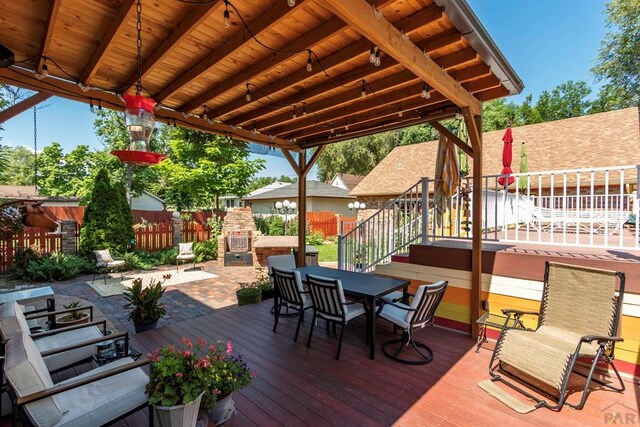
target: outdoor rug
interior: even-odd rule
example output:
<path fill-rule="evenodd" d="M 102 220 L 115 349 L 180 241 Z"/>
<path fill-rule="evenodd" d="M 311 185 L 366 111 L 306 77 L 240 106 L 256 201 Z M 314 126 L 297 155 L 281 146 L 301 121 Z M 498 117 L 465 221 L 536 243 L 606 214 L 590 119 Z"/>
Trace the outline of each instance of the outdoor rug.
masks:
<path fill-rule="evenodd" d="M 175 286 L 192 282 L 210 279 L 218 277 L 217 275 L 199 270 L 186 271 L 182 270 L 177 273 L 168 269 L 167 271 L 158 271 L 150 273 L 126 273 L 122 279 L 119 273 L 111 273 L 111 277 L 107 277 L 106 285 L 102 275 L 96 277 L 94 282 L 89 281 L 85 282 L 101 296 L 104 297 L 122 294 L 128 288 L 132 286 L 134 278 L 141 278 L 143 281 L 143 285 L 148 285 L 152 280 L 161 281 L 164 274 L 170 274 L 171 278 L 167 280 L 163 283 L 163 287 Z"/>

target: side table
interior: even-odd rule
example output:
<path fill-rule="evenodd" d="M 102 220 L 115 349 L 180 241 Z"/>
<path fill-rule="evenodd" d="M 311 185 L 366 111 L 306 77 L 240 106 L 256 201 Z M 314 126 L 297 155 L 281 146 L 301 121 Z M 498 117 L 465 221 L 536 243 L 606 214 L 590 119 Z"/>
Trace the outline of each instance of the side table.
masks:
<path fill-rule="evenodd" d="M 98 366 L 102 366 L 124 357 L 130 357 L 135 360 L 139 359 L 142 353 L 139 352 L 130 346 L 129 347 L 128 354 L 117 354 L 114 349 L 114 352 L 108 356 L 104 357 L 99 357 L 96 353 L 93 357 L 93 360 Z"/>

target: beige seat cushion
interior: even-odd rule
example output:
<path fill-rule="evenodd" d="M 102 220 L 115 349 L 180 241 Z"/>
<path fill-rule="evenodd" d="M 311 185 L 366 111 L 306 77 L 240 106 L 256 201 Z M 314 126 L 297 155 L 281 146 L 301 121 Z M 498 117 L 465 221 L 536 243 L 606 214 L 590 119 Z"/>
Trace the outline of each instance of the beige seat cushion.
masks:
<path fill-rule="evenodd" d="M 35 344 L 40 352 L 51 350 L 97 338 L 103 335 L 97 327 L 86 327 L 75 330 L 51 335 L 36 339 Z M 45 363 L 49 372 L 55 371 L 92 357 L 96 352 L 96 345 L 90 345 L 76 349 L 51 355 L 44 358 Z"/>
<path fill-rule="evenodd" d="M 103 267 L 114 261 L 113 257 L 111 256 L 110 252 L 107 248 L 106 250 L 94 250 L 93 252 L 96 259 L 97 266 L 99 267 Z"/>
<path fill-rule="evenodd" d="M 188 242 L 190 243 L 179 243 L 179 256 L 184 255 L 193 255 L 193 242 Z"/>
<path fill-rule="evenodd" d="M 5 348 L 6 354 L 4 370 L 8 383 L 18 397 L 22 397 L 42 391 L 53 386 L 52 381 L 43 359 L 33 341 L 27 334 L 18 334 L 9 340 Z M 55 426 L 61 419 L 67 408 L 60 404 L 56 396 L 37 401 L 25 406 L 25 413 L 33 424 L 43 427 Z"/>
<path fill-rule="evenodd" d="M 97 426 L 102 425 L 132 410 L 148 401 L 148 397 L 145 390 L 149 378 L 142 368 L 132 370 L 61 393 L 58 397 L 63 406 L 68 407 L 69 411 L 65 413 L 55 427 L 72 427 Z M 78 376 L 61 382 L 60 384 L 64 384 L 134 361 L 130 358 L 123 358 Z"/>
<path fill-rule="evenodd" d="M 5 341 L 21 333 L 30 334 L 30 329 L 22 309 L 16 302 L 7 302 L 7 303 L 0 305 L 0 334 L 3 341 Z"/>

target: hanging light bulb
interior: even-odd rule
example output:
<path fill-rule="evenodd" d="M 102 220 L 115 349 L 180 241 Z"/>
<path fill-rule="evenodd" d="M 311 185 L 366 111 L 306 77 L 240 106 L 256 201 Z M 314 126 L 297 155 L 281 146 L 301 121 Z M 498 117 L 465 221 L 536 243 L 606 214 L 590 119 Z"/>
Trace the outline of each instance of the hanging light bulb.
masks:
<path fill-rule="evenodd" d="M 306 107 L 306 103 L 303 102 L 303 106 L 302 115 L 305 116 L 307 115 Z"/>
<path fill-rule="evenodd" d="M 398 117 L 401 118 L 403 117 L 403 112 L 401 106 L 399 106 L 398 109 Z"/>
<path fill-rule="evenodd" d="M 308 58 L 307 62 L 306 69 L 308 72 L 311 72 L 313 67 L 312 64 L 312 52 L 309 48 L 308 53 Z"/>
<path fill-rule="evenodd" d="M 257 133 L 257 129 L 254 121 L 253 129 L 252 127 L 251 133 L 255 136 Z"/>
<path fill-rule="evenodd" d="M 292 106 L 292 115 L 293 119 L 296 119 L 297 117 L 295 106 L 296 105 Z"/>
<path fill-rule="evenodd" d="M 246 83 L 246 91 L 245 98 L 247 102 L 250 102 L 251 100 L 251 92 L 250 88 L 249 83 Z"/>
<path fill-rule="evenodd" d="M 347 121 L 345 119 L 345 124 L 344 128 L 346 132 L 347 131 L 349 130 L 349 125 Z"/>
<path fill-rule="evenodd" d="M 456 119 L 461 120 L 463 117 L 461 113 L 459 112 L 457 112 L 455 116 Z"/>
<path fill-rule="evenodd" d="M 425 99 L 430 99 L 431 95 L 429 91 L 429 86 L 426 84 L 424 84 L 423 87 L 421 94 L 421 97 Z"/>
<path fill-rule="evenodd" d="M 376 50 L 373 44 L 370 50 L 370 54 L 369 59 L 370 63 L 374 63 L 376 58 Z"/>
<path fill-rule="evenodd" d="M 225 0 L 225 10 L 223 16 L 223 22 L 224 28 L 230 28 L 230 14 L 228 8 L 228 4 L 229 4 L 227 0 Z"/>
<path fill-rule="evenodd" d="M 379 49 L 376 51 L 374 64 L 377 68 L 378 67 L 381 65 L 381 50 Z"/>
<path fill-rule="evenodd" d="M 287 2 L 290 7 L 294 7 L 296 3 L 296 1 L 294 0 L 288 0 Z"/>
<path fill-rule="evenodd" d="M 208 113 L 207 115 L 208 109 L 206 105 L 203 105 L 203 113 L 202 117 L 204 120 L 208 120 Z"/>
<path fill-rule="evenodd" d="M 98 102 L 98 110 L 101 111 L 102 111 L 102 107 L 101 102 L 100 100 L 96 101 Z"/>
<path fill-rule="evenodd" d="M 367 95 L 366 91 L 365 82 L 366 81 L 362 80 L 361 89 L 361 98 L 365 98 Z"/>
<path fill-rule="evenodd" d="M 89 98 L 90 103 L 89 107 L 90 109 L 90 111 L 93 115 L 95 112 L 95 107 L 94 109 L 93 99 L 91 98 Z"/>
<path fill-rule="evenodd" d="M 45 61 L 42 68 L 42 73 L 41 73 L 43 77 L 47 77 L 49 74 L 49 72 L 48 67 L 46 63 L 46 59 L 45 57 Z"/>
<path fill-rule="evenodd" d="M 334 133 L 334 129 L 332 126 L 330 129 L 330 133 L 333 134 Z"/>

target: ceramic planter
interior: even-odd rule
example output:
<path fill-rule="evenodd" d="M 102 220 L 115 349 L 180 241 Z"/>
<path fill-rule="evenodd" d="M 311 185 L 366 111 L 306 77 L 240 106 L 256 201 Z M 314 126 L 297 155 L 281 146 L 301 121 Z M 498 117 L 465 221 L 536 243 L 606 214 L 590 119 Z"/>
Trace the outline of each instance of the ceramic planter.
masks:
<path fill-rule="evenodd" d="M 155 321 L 139 322 L 134 322 L 134 326 L 135 330 L 136 333 L 154 329 L 157 327 L 157 320 L 153 320 Z"/>
<path fill-rule="evenodd" d="M 234 393 L 231 393 L 223 398 L 217 400 L 215 407 L 207 409 L 207 413 L 209 420 L 215 422 L 216 425 L 220 425 L 228 420 L 233 414 L 235 410 L 235 403 L 232 398 Z"/>
<path fill-rule="evenodd" d="M 154 405 L 154 410 L 156 419 L 160 427 L 195 427 L 201 400 L 204 393 L 203 391 L 195 400 L 184 405 L 177 405 L 169 407 L 165 406 Z"/>
<path fill-rule="evenodd" d="M 82 317 L 79 319 L 74 319 L 68 318 L 68 315 L 63 315 L 56 318 L 56 328 L 60 328 L 72 326 L 80 324 L 89 323 L 89 313 L 82 313 Z"/>

